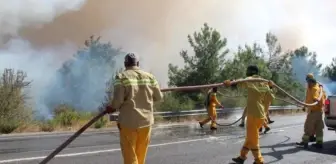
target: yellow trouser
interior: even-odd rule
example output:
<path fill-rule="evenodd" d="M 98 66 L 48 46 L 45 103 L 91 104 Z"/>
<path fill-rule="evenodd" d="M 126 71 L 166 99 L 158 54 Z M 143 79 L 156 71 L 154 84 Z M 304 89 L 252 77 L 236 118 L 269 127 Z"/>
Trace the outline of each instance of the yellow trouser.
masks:
<path fill-rule="evenodd" d="M 145 164 L 145 160 L 150 139 L 151 127 L 147 127 L 135 129 L 126 128 L 120 125 L 119 124 L 120 136 L 120 144 L 123 157 L 124 161 L 124 164 Z"/>
<path fill-rule="evenodd" d="M 271 101 L 270 103 L 265 105 L 265 110 L 266 116 L 268 121 L 266 122 L 268 123 L 269 120 L 270 122 L 269 109 L 269 108 L 271 104 Z"/>
<path fill-rule="evenodd" d="M 208 110 L 208 118 L 207 118 L 200 122 L 202 125 L 207 124 L 210 120 L 211 122 L 211 127 L 216 127 L 216 123 L 213 121 L 216 121 L 217 115 L 216 108 L 214 107 L 209 107 Z"/>
<path fill-rule="evenodd" d="M 309 112 L 307 115 L 306 120 L 304 126 L 304 134 L 302 138 L 303 142 L 309 142 L 309 137 L 314 135 L 316 132 L 316 142 L 319 143 L 323 143 L 323 131 L 324 127 L 323 116 L 323 112 L 321 111 L 309 111 Z"/>
<path fill-rule="evenodd" d="M 258 163 L 262 163 L 264 159 L 263 158 L 260 151 L 259 144 L 259 128 L 261 128 L 265 121 L 265 119 L 258 118 L 251 116 L 247 115 L 247 120 L 246 135 L 245 142 L 242 148 L 240 153 L 240 157 L 245 160 L 249 151 L 250 150 L 251 150 L 256 162 Z"/>
<path fill-rule="evenodd" d="M 263 123 L 263 127 L 265 128 L 269 128 L 268 123 L 268 121 L 266 119 Z"/>

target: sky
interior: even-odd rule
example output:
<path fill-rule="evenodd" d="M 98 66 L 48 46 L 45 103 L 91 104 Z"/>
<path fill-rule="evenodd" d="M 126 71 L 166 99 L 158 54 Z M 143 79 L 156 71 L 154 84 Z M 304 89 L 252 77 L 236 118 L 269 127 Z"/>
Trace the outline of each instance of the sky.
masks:
<path fill-rule="evenodd" d="M 331 0 L 318 1 L 314 0 L 256 0 L 252 1 L 248 0 L 162 0 L 144 0 L 140 1 L 130 0 L 51 0 L 47 1 L 27 0 L 0 0 L 0 41 L 2 45 L 6 43 L 15 43 L 11 39 L 19 39 L 29 43 L 32 49 L 38 51 L 48 49 L 53 59 L 60 61 L 67 60 L 78 48 L 83 46 L 84 40 L 93 34 L 102 36 L 102 40 L 111 41 L 116 47 L 120 47 L 127 51 L 137 53 L 142 59 L 141 65 L 144 69 L 153 72 L 160 80 L 162 84 L 167 82 L 168 63 L 173 63 L 179 65 L 183 63 L 178 53 L 182 49 L 190 50 L 186 36 L 201 28 L 204 22 L 217 29 L 222 35 L 228 39 L 228 47 L 231 51 L 231 55 L 236 50 L 238 45 L 257 43 L 264 45 L 265 34 L 270 31 L 277 35 L 284 49 L 293 49 L 305 45 L 311 50 L 318 53 L 317 60 L 324 64 L 328 64 L 336 52 L 336 23 L 333 18 L 336 12 L 336 2 Z M 1 57 L 3 61 L 14 61 L 7 58 Z M 38 53 L 37 58 L 45 53 Z M 54 51 L 61 48 L 62 52 Z"/>

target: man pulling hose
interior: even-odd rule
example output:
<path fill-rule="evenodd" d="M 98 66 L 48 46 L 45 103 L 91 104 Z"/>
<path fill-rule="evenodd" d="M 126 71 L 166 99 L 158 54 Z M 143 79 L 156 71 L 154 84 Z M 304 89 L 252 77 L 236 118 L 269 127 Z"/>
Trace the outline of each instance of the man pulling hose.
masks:
<path fill-rule="evenodd" d="M 263 164 L 264 160 L 261 154 L 259 146 L 259 134 L 258 130 L 263 124 L 266 118 L 266 115 L 264 107 L 263 101 L 265 97 L 265 94 L 270 92 L 270 88 L 268 86 L 272 86 L 273 82 L 270 81 L 268 85 L 263 82 L 244 82 L 236 84 L 232 83 L 229 79 L 223 82 L 227 86 L 235 86 L 247 89 L 248 92 L 247 97 L 247 105 L 246 107 L 247 119 L 246 136 L 244 144 L 240 152 L 239 157 L 231 159 L 237 163 L 243 163 L 247 159 L 247 155 L 250 150 L 255 158 L 255 164 Z M 260 78 L 259 74 L 259 70 L 257 66 L 248 66 L 246 73 L 247 77 L 246 79 L 256 78 Z"/>
<path fill-rule="evenodd" d="M 214 87 L 207 95 L 207 97 L 204 104 L 207 110 L 208 114 L 208 118 L 204 119 L 203 121 L 199 122 L 200 127 L 203 128 L 203 125 L 211 121 L 211 125 L 210 128 L 211 130 L 215 130 L 217 129 L 216 125 L 216 121 L 215 123 L 217 117 L 216 106 L 220 106 L 222 109 L 223 107 L 217 99 L 216 95 L 217 91 L 217 87 Z"/>
<path fill-rule="evenodd" d="M 118 126 L 120 133 L 120 144 L 122 155 L 124 159 L 124 164 L 144 164 L 150 139 L 151 127 L 154 123 L 153 106 L 153 102 L 160 101 L 163 97 L 156 79 L 153 75 L 139 69 L 139 62 L 137 57 L 132 53 L 126 55 L 124 64 L 126 68 L 125 71 L 118 74 L 115 79 L 113 100 L 106 108 L 107 112 L 112 113 L 118 109 L 120 113 L 118 119 Z"/>
<path fill-rule="evenodd" d="M 302 141 L 298 143 L 295 143 L 299 146 L 303 146 L 304 148 L 308 148 L 308 143 L 309 141 L 314 139 L 314 133 L 316 133 L 316 143 L 311 146 L 318 148 L 323 148 L 323 131 L 324 127 L 323 116 L 323 107 L 326 96 L 322 86 L 319 84 L 317 82 L 313 75 L 314 74 L 308 74 L 306 77 L 307 87 L 305 103 L 311 103 L 318 102 L 316 105 L 307 107 L 308 108 L 307 115 L 304 126 L 304 134 L 302 138 Z M 319 95 L 322 93 L 324 95 Z"/>

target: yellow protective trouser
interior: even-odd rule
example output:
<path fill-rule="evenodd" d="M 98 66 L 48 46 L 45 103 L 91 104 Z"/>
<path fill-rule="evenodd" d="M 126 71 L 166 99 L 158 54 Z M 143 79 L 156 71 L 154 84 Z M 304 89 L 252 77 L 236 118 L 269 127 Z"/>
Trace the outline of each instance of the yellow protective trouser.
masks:
<path fill-rule="evenodd" d="M 214 107 L 209 107 L 208 110 L 208 118 L 207 118 L 200 122 L 202 125 L 207 124 L 210 120 L 211 122 L 211 127 L 216 127 L 216 123 L 215 123 L 217 116 L 216 108 Z"/>
<path fill-rule="evenodd" d="M 307 115 L 304 126 L 304 134 L 302 138 L 302 141 L 305 142 L 309 142 L 309 138 L 310 136 L 314 136 L 315 133 L 316 135 L 316 143 L 323 143 L 323 131 L 324 127 L 323 116 L 323 112 L 321 111 L 309 111 L 309 113 Z"/>
<path fill-rule="evenodd" d="M 266 119 L 263 124 L 264 129 L 265 128 L 269 128 L 268 123 L 268 121 Z"/>
<path fill-rule="evenodd" d="M 269 111 L 269 108 L 271 104 L 271 102 L 265 106 L 265 111 L 267 119 L 267 124 L 270 120 Z"/>
<path fill-rule="evenodd" d="M 124 160 L 124 164 L 145 164 L 145 160 L 149 143 L 150 141 L 151 127 L 147 127 L 135 129 L 126 128 L 119 125 L 120 129 L 120 143 L 122 154 Z"/>
<path fill-rule="evenodd" d="M 241 150 L 240 154 L 240 158 L 241 158 L 245 160 L 247 159 L 247 155 L 250 150 L 251 150 L 254 157 L 256 163 L 263 163 L 264 160 L 261 154 L 259 146 L 259 128 L 262 127 L 262 126 L 265 121 L 265 119 L 262 119 L 247 115 L 247 120 L 246 135 L 245 142 Z"/>

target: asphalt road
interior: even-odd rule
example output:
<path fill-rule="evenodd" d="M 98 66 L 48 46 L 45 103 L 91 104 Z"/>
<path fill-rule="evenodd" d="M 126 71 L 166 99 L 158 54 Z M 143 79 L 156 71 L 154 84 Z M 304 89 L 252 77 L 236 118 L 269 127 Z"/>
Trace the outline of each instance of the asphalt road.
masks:
<path fill-rule="evenodd" d="M 237 156 L 244 141 L 244 129 L 236 125 L 229 127 L 220 127 L 216 133 L 211 133 L 207 126 L 201 130 L 196 123 L 190 123 L 171 126 L 158 127 L 153 130 L 152 139 L 147 158 L 147 164 L 227 164 L 231 162 L 231 158 Z M 295 142 L 300 141 L 303 130 L 304 115 L 298 115 L 294 116 L 277 116 L 272 118 L 277 122 L 271 125 L 272 129 L 268 134 L 260 136 L 261 146 L 262 152 L 266 163 L 275 163 L 298 164 L 302 163 L 309 164 L 331 164 L 336 162 L 336 136 L 335 132 L 325 130 L 325 146 L 324 150 L 317 150 L 312 148 L 305 150 L 295 147 Z M 75 141 L 66 149 L 62 151 L 60 155 L 53 159 L 49 164 L 122 164 L 122 159 L 120 151 L 118 134 L 117 130 L 99 133 L 89 133 L 80 137 Z M 10 136 L 4 136 L 0 137 L 0 164 L 5 163 L 36 164 L 39 162 L 63 141 L 69 136 L 66 134 L 54 134 L 52 135 Z M 253 159 L 250 153 L 249 158 L 246 163 L 253 163 Z"/>

